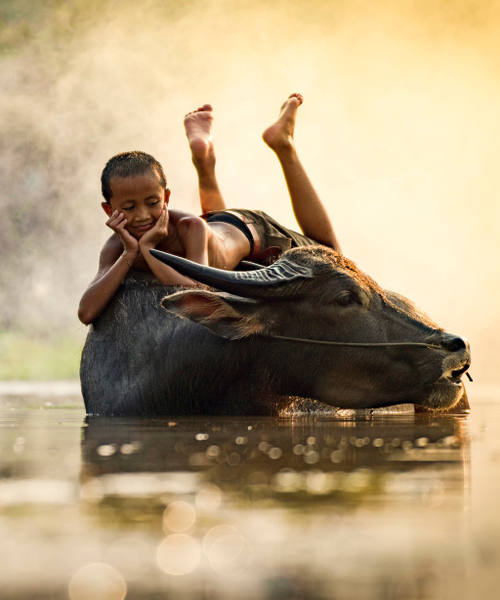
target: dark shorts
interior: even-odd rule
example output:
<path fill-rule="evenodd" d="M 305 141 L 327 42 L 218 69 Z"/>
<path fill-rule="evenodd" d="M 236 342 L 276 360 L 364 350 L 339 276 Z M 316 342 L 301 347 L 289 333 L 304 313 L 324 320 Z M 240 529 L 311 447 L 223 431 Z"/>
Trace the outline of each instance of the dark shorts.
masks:
<path fill-rule="evenodd" d="M 269 264 L 273 262 L 285 251 L 294 247 L 318 245 L 319 242 L 302 234 L 286 228 L 264 212 L 256 210 L 238 209 L 226 209 L 226 210 L 207 213 L 201 216 L 208 222 L 225 222 L 237 227 L 246 236 L 250 243 L 251 250 L 248 259 L 264 264 Z"/>

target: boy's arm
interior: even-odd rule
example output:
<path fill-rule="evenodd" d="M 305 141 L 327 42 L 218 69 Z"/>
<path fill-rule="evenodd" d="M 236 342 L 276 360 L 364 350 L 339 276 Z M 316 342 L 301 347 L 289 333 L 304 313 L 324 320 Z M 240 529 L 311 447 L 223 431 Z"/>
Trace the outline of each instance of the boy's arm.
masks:
<path fill-rule="evenodd" d="M 169 211 L 170 220 L 175 225 L 182 245 L 185 253 L 185 258 L 201 264 L 209 265 L 208 250 L 208 243 L 209 229 L 205 220 L 197 216 L 179 211 Z"/>
<path fill-rule="evenodd" d="M 137 253 L 124 250 L 123 246 L 119 238 L 114 234 L 105 244 L 100 253 L 98 272 L 84 293 L 80 301 L 78 312 L 78 316 L 81 322 L 88 326 L 103 310 L 114 295 L 131 267 L 136 257 Z"/>
<path fill-rule="evenodd" d="M 168 236 L 168 213 L 165 206 L 161 215 L 154 227 L 145 233 L 139 241 L 139 248 L 146 262 L 155 276 L 165 285 L 179 285 L 194 286 L 194 281 L 189 278 L 182 275 L 172 268 L 166 265 L 151 255 L 149 250 L 155 248 L 159 242 Z"/>

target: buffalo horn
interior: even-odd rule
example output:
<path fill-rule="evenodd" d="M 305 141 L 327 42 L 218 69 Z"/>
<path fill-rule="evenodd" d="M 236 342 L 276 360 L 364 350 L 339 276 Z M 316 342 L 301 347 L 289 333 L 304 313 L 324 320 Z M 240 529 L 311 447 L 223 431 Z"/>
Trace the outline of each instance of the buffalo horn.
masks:
<path fill-rule="evenodd" d="M 241 296 L 251 298 L 285 296 L 297 292 L 297 285 L 289 284 L 301 284 L 304 280 L 313 278 L 312 269 L 292 262 L 285 257 L 280 259 L 270 266 L 250 271 L 228 271 L 199 264 L 190 260 L 151 248 L 150 253 L 156 258 L 181 273 L 199 282 L 224 291 Z"/>

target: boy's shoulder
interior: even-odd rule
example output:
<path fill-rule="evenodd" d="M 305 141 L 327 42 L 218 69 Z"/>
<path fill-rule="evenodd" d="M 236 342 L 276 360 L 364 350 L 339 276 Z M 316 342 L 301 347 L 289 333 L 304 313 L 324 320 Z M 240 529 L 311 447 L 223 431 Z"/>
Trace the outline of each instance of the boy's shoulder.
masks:
<path fill-rule="evenodd" d="M 193 213 L 190 213 L 177 209 L 168 208 L 169 219 L 169 223 L 170 222 L 176 225 L 179 221 L 180 220 L 186 217 L 194 217 Z"/>

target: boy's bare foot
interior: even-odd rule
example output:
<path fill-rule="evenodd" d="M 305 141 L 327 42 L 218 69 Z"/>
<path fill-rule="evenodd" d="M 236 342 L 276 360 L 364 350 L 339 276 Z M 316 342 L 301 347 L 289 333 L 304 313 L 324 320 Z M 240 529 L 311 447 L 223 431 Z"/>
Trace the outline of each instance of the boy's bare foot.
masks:
<path fill-rule="evenodd" d="M 276 122 L 265 130 L 262 136 L 267 145 L 276 152 L 288 149 L 293 148 L 294 144 L 294 129 L 296 116 L 298 108 L 303 103 L 303 98 L 301 94 L 297 93 L 292 93 L 281 107 L 280 114 Z"/>
<path fill-rule="evenodd" d="M 215 154 L 212 139 L 212 134 L 213 110 L 211 105 L 206 104 L 196 110 L 187 114 L 184 119 L 184 124 L 192 155 L 192 160 L 197 170 L 203 170 L 208 167 L 213 169 L 215 165 Z"/>

